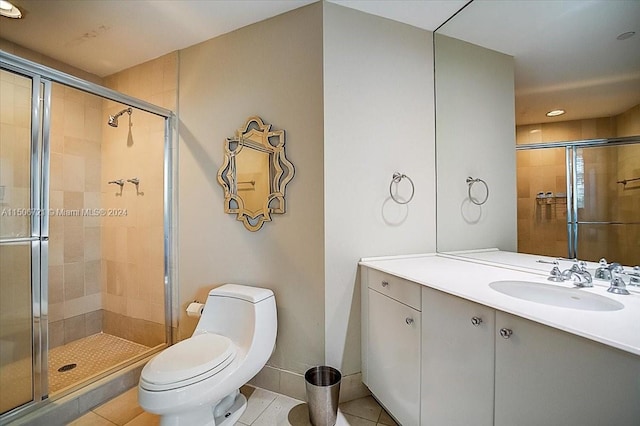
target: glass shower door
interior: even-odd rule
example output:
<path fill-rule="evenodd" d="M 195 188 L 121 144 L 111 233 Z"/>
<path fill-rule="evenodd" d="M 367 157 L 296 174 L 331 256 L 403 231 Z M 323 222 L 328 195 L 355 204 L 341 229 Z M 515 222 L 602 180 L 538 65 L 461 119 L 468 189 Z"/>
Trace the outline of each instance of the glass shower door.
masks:
<path fill-rule="evenodd" d="M 574 238 L 577 258 L 596 261 L 607 253 L 607 261 L 633 266 L 640 264 L 640 178 L 640 143 L 621 145 L 574 148 L 575 164 L 574 188 L 575 195 L 574 206 L 576 213 Z"/>
<path fill-rule="evenodd" d="M 0 415 L 41 398 L 43 393 L 42 370 L 42 347 L 47 335 L 41 332 L 41 320 L 46 321 L 45 308 L 41 306 L 40 265 L 42 253 L 40 170 L 40 102 L 43 95 L 43 87 L 38 77 L 33 78 L 2 69 L 0 73 L 0 307 L 0 390 Z"/>

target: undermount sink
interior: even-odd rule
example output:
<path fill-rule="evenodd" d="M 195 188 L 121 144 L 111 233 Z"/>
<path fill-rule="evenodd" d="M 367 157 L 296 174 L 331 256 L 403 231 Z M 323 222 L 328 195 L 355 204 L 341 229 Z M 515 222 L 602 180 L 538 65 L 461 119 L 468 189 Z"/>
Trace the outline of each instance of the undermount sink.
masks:
<path fill-rule="evenodd" d="M 549 305 L 573 309 L 595 311 L 616 311 L 624 308 L 623 304 L 615 300 L 599 295 L 587 292 L 583 289 L 573 288 L 566 288 L 547 284 L 525 281 L 495 281 L 488 285 L 494 290 L 507 295 L 529 301 Z"/>

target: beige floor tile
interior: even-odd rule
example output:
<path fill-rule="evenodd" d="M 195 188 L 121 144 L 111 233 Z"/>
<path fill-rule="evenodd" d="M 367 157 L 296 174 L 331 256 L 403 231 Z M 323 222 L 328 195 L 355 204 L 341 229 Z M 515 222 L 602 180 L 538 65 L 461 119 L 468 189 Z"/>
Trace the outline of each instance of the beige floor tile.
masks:
<path fill-rule="evenodd" d="M 97 414 L 105 418 L 118 425 L 124 425 L 144 412 L 142 408 L 139 406 L 137 398 L 137 387 L 135 387 L 93 410 Z"/>
<path fill-rule="evenodd" d="M 91 411 L 74 421 L 68 424 L 70 426 L 114 426 L 115 424 Z"/>
<path fill-rule="evenodd" d="M 376 426 L 376 422 L 364 419 L 364 418 L 359 417 L 351 415 L 345 413 L 344 416 L 345 421 L 346 421 L 345 425 L 354 426 Z"/>
<path fill-rule="evenodd" d="M 377 423 L 388 426 L 399 426 L 383 408 Z"/>
<path fill-rule="evenodd" d="M 275 399 L 279 395 L 273 392 L 259 388 L 255 388 L 250 386 L 243 386 L 240 390 L 243 395 L 247 398 L 248 402 L 246 410 L 240 418 L 239 422 L 244 424 L 251 425 L 266 409 Z"/>
<path fill-rule="evenodd" d="M 367 396 L 368 397 L 361 398 L 341 404 L 339 407 L 344 414 L 354 416 L 374 422 L 377 422 L 380 416 L 382 410 L 381 406 L 377 403 L 373 397 Z"/>
<path fill-rule="evenodd" d="M 125 426 L 155 426 L 160 425 L 160 416 L 145 412 L 136 417 L 132 420 L 125 424 Z"/>
<path fill-rule="evenodd" d="M 297 406 L 303 404 L 305 402 L 282 395 L 278 395 L 262 414 L 252 423 L 252 426 L 298 426 L 289 422 L 289 412 Z M 294 413 L 298 413 L 299 409 L 294 411 Z"/>

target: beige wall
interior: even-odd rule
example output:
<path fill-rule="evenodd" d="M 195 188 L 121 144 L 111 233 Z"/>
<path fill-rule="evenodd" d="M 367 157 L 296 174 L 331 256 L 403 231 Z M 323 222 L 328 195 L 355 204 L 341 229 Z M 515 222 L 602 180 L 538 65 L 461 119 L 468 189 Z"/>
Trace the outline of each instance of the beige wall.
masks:
<path fill-rule="evenodd" d="M 329 3 L 324 3 L 324 126 L 325 272 L 324 288 L 325 308 L 325 363 L 341 369 L 344 375 L 360 372 L 360 295 L 357 262 L 362 257 L 435 251 L 435 163 L 432 33 L 424 30 Z M 407 205 L 395 204 L 388 195 L 393 172 L 402 172 L 414 180 L 415 198 Z M 404 180 L 398 189 L 400 197 L 408 198 L 410 189 Z"/>
<path fill-rule="evenodd" d="M 241 29 L 180 51 L 179 122 L 179 241 L 180 335 L 183 339 L 192 333 L 196 322 L 184 314 L 185 306 L 196 298 L 203 301 L 211 288 L 230 282 L 270 288 L 274 291 L 278 310 L 278 335 L 275 351 L 268 363 L 275 376 L 280 368 L 302 374 L 309 366 L 323 363 L 324 359 L 323 145 L 322 38 L 322 4 L 317 3 Z M 223 208 L 223 191 L 215 177 L 223 161 L 223 143 L 254 114 L 277 129 L 285 129 L 287 156 L 296 168 L 296 175 L 287 187 L 287 213 L 276 216 L 258 232 L 249 232 L 233 215 L 225 214 Z M 280 380 L 280 390 L 286 393 L 287 384 Z"/>
<path fill-rule="evenodd" d="M 134 109 L 131 117 L 126 113 L 119 118 L 119 126 L 114 128 L 107 125 L 107 118 L 127 107 L 112 101 L 104 101 L 102 105 L 101 123 L 102 133 L 101 206 L 108 211 L 122 212 L 122 215 L 102 217 L 103 236 L 102 245 L 104 328 L 106 332 L 150 346 L 154 346 L 165 342 L 164 276 L 163 181 L 164 135 L 164 118 Z M 104 78 L 105 86 L 129 95 L 175 111 L 177 107 L 177 76 L 178 54 L 175 52 Z M 129 182 L 122 188 L 107 182 L 119 179 L 129 180 L 135 177 L 141 182 L 137 187 Z"/>

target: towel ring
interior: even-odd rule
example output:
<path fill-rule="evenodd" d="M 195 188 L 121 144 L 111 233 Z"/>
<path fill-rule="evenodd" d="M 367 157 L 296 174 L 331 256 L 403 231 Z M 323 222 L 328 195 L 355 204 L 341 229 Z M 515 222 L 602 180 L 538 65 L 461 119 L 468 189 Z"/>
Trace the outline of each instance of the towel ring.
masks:
<path fill-rule="evenodd" d="M 415 189 L 413 181 L 407 176 L 396 171 L 393 175 L 392 180 L 389 187 L 389 192 L 392 199 L 397 203 L 402 205 L 407 204 L 414 198 Z M 400 201 L 393 195 L 392 187 L 394 183 L 398 184 L 404 177 L 410 182 L 411 186 L 411 194 L 408 200 L 404 201 Z"/>
<path fill-rule="evenodd" d="M 483 180 L 479 178 L 475 178 L 469 177 L 465 180 L 468 185 L 468 196 L 470 200 L 473 204 L 480 205 L 481 205 L 485 204 L 488 199 L 489 195 L 489 189 L 487 183 Z M 486 191 L 486 195 L 483 201 L 478 201 L 473 198 L 471 194 L 471 190 L 473 185 L 478 182 L 481 182 L 484 186 Z"/>

